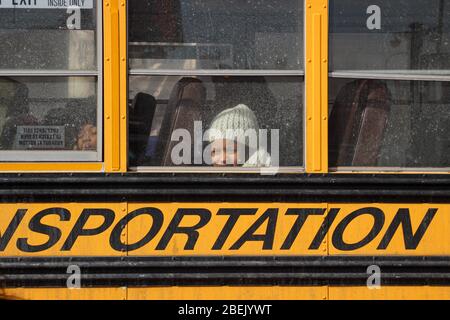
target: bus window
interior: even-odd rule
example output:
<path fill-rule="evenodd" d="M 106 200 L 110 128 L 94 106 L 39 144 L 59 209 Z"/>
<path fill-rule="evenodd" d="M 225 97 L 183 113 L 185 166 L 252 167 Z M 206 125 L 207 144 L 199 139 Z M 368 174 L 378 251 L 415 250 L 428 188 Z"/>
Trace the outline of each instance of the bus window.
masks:
<path fill-rule="evenodd" d="M 144 169 L 148 167 L 207 167 L 219 170 L 222 166 L 249 168 L 276 166 L 302 168 L 303 164 L 303 90 L 304 82 L 303 59 L 303 3 L 297 0 L 283 1 L 277 5 L 277 1 L 244 2 L 228 0 L 224 1 L 129 1 L 129 10 L 129 165 L 133 168 Z"/>
<path fill-rule="evenodd" d="M 271 154 L 273 130 L 278 130 L 279 142 L 278 152 L 280 156 L 279 161 L 282 166 L 302 166 L 302 142 L 299 138 L 302 131 L 302 117 L 303 83 L 295 78 L 289 77 L 240 77 L 206 76 L 191 77 L 181 76 L 132 76 L 130 80 L 130 166 L 151 166 L 208 165 L 207 159 L 195 159 L 195 152 L 200 151 L 202 158 L 208 144 L 213 142 L 208 136 L 207 131 L 213 129 L 255 129 L 255 134 L 265 134 L 268 140 L 264 150 Z M 176 152 L 183 142 L 188 143 L 184 151 L 191 153 L 185 159 Z M 187 136 L 178 136 L 176 129 L 181 135 L 185 129 Z"/>
<path fill-rule="evenodd" d="M 49 77 L 29 78 L 17 77 L 15 78 L 0 78 L 0 84 L 2 95 L 2 120 L 0 134 L 0 150 L 7 151 L 1 156 L 5 160 L 13 160 L 15 155 L 12 151 L 87 151 L 94 152 L 91 160 L 96 160 L 95 152 L 98 147 L 91 142 L 96 141 L 96 135 L 92 131 L 88 138 L 88 126 L 97 127 L 97 108 L 96 85 L 95 77 L 86 79 Z M 70 88 L 81 85 L 85 87 L 82 91 L 87 95 L 78 98 L 70 93 Z"/>
<path fill-rule="evenodd" d="M 0 5 L 0 36 L 2 40 L 0 44 L 0 69 L 5 70 L 17 69 L 22 70 L 88 70 L 95 71 L 97 67 L 97 12 L 95 0 L 84 1 L 85 7 L 54 7 L 50 5 L 51 1 L 34 1 L 36 5 L 25 6 L 19 5 L 13 5 L 10 0 Z"/>
<path fill-rule="evenodd" d="M 153 0 L 132 0 L 129 4 L 129 26 L 130 40 L 129 47 L 130 65 L 132 69 L 170 70 L 227 69 L 287 70 L 298 70 L 303 68 L 303 13 L 301 0 L 281 0 L 243 1 L 230 0 L 198 1 L 174 0 L 159 1 Z"/>
<path fill-rule="evenodd" d="M 392 170 L 406 170 L 450 168 L 450 94 L 450 0 L 416 1 L 402 0 L 398 1 L 382 0 L 373 5 L 371 1 L 342 0 L 330 2 L 330 100 L 329 151 L 330 167 L 355 170 L 377 168 Z"/>
<path fill-rule="evenodd" d="M 0 162 L 30 162 L 101 161 L 101 155 L 101 88 L 102 84 L 101 77 L 101 30 L 98 22 L 101 17 L 99 1 L 91 0 L 79 2 L 80 6 L 69 6 L 68 2 L 34 1 L 14 5 L 9 2 L 0 3 L 0 34 L 2 38 L 0 45 Z"/>

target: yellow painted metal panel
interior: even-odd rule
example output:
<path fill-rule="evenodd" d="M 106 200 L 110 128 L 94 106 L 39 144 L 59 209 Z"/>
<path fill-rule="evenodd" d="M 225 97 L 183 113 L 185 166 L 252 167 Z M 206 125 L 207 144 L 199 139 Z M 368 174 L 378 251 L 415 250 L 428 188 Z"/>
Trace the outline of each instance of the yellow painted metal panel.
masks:
<path fill-rule="evenodd" d="M 128 103 L 128 71 L 127 50 L 128 46 L 127 33 L 127 0 L 119 0 L 119 43 L 120 65 L 120 118 L 119 139 L 121 148 L 119 152 L 120 162 L 120 172 L 127 172 L 128 146 L 128 129 L 127 131 L 128 123 L 127 115 Z"/>
<path fill-rule="evenodd" d="M 59 172 L 92 172 L 96 171 L 99 172 L 103 171 L 103 163 L 75 163 L 70 163 L 2 163 L 0 166 L 0 172 Z"/>
<path fill-rule="evenodd" d="M 313 172 L 320 172 L 322 169 L 322 152 L 322 132 L 321 109 L 320 107 L 322 102 L 321 73 L 321 65 L 320 61 L 321 53 L 321 36 L 313 37 L 313 63 L 312 73 L 313 85 L 312 91 L 313 97 L 313 104 L 311 107 L 313 110 L 312 124 L 313 130 L 313 143 L 312 147 L 313 153 Z M 313 29 L 319 36 L 321 33 L 321 22 L 322 18 L 321 14 L 315 13 L 313 15 Z M 319 63 L 316 62 L 317 59 Z"/>
<path fill-rule="evenodd" d="M 328 294 L 326 286 L 308 287 L 281 287 L 277 286 L 251 287 L 234 287 L 225 286 L 221 287 L 164 287 L 142 288 L 128 288 L 128 299 L 131 300 L 306 300 L 325 300 Z"/>
<path fill-rule="evenodd" d="M 126 215 L 126 204 L 80 204 L 72 203 L 70 204 L 1 204 L 0 209 L 0 234 L 4 235 L 8 227 L 14 224 L 14 219 L 21 209 L 24 213 L 20 223 L 16 223 L 17 227 L 5 249 L 0 252 L 0 256 L 73 256 L 96 256 L 100 255 L 111 256 L 117 256 L 126 255 L 126 253 L 112 249 L 109 242 L 112 227 Z M 113 220 L 110 226 L 103 231 L 91 236 L 83 235 L 78 236 L 73 243 L 73 246 L 69 246 L 69 240 L 77 222 L 81 223 L 82 212 L 86 209 L 103 209 L 112 212 Z M 107 223 L 106 219 L 102 216 L 94 214 L 90 216 L 82 227 L 84 229 L 97 229 Z M 38 225 L 51 226 L 52 236 L 38 231 L 44 229 Z M 126 243 L 126 233 L 122 232 L 121 237 L 122 241 Z M 25 244 L 34 248 L 24 250 Z M 17 244 L 20 240 L 22 245 Z M 63 249 L 65 243 L 67 247 Z"/>
<path fill-rule="evenodd" d="M 108 0 L 104 2 L 104 117 L 104 133 L 105 139 L 104 156 L 106 172 L 117 172 L 121 170 L 120 155 L 121 146 L 120 133 L 120 82 L 119 74 L 120 70 L 119 37 L 119 9 L 118 0 Z"/>
<path fill-rule="evenodd" d="M 6 289 L 2 292 L 0 290 L 0 296 L 6 299 L 16 300 L 127 300 L 127 288 L 101 288 L 89 289 L 85 288 L 79 289 L 55 288 L 19 288 L 17 289 Z"/>
<path fill-rule="evenodd" d="M 320 160 L 322 164 L 320 173 L 328 173 L 328 71 L 328 33 L 329 27 L 328 0 L 321 0 L 320 7 L 322 17 L 321 22 L 321 55 L 320 60 L 321 68 L 320 66 L 321 80 L 321 101 L 320 106 L 321 112 L 320 116 L 321 128 L 320 126 L 321 134 L 321 156 Z"/>
<path fill-rule="evenodd" d="M 379 289 L 369 289 L 365 287 L 337 287 L 333 286 L 307 287 L 293 287 L 265 286 L 263 287 L 162 287 L 140 288 L 103 288 L 81 289 L 49 288 L 24 288 L 0 290 L 0 296 L 9 299 L 36 300 L 86 300 L 90 299 L 103 300 L 122 300 L 126 299 L 133 300 L 306 300 L 424 300 L 450 300 L 450 287 L 436 286 L 386 286 Z"/>
<path fill-rule="evenodd" d="M 326 242 L 321 243 L 318 248 L 311 250 L 309 246 L 324 220 L 324 216 L 320 215 L 311 216 L 306 221 L 302 229 L 289 249 L 281 249 L 299 216 L 293 215 L 286 215 L 287 209 L 326 208 L 326 204 L 289 204 L 281 203 L 255 204 L 218 203 L 198 204 L 175 203 L 159 204 L 143 204 L 129 204 L 129 212 L 142 208 L 151 207 L 159 209 L 164 215 L 164 222 L 156 236 L 144 246 L 129 252 L 129 255 L 152 255 L 156 256 L 179 255 L 235 255 L 235 254 L 252 256 L 267 255 L 326 255 Z M 211 213 L 211 219 L 202 227 L 198 229 L 199 235 L 192 250 L 186 248 L 188 238 L 186 234 L 176 234 L 172 236 L 165 249 L 157 249 L 180 207 L 187 210 L 185 211 L 195 215 L 183 217 L 180 223 L 180 227 L 195 226 L 201 222 L 200 218 L 195 213 L 205 209 Z M 276 210 L 274 241 L 264 250 L 263 241 L 247 241 L 238 248 L 232 248 L 239 240 L 268 210 Z M 147 235 L 154 222 L 147 214 L 134 219 L 128 224 L 129 244 L 137 243 Z M 247 209 L 257 209 L 256 215 L 242 215 L 230 230 L 223 244 L 214 248 L 230 219 L 230 215 L 219 215 L 219 209 L 236 209 L 242 212 Z M 268 230 L 269 220 L 265 220 L 254 232 L 255 235 L 271 235 Z"/>
<path fill-rule="evenodd" d="M 305 78 L 306 86 L 306 170 L 309 173 L 324 173 L 328 172 L 328 67 L 328 0 L 306 0 L 306 46 L 305 50 L 306 54 L 306 74 Z"/>
<path fill-rule="evenodd" d="M 184 255 L 275 255 L 315 255 L 326 254 L 326 241 L 320 242 L 314 250 L 309 247 L 324 220 L 324 214 L 310 215 L 288 246 L 282 248 L 300 215 L 287 215 L 288 210 L 311 209 L 324 213 L 326 209 L 326 204 L 243 204 L 221 203 L 195 204 L 174 203 L 152 204 L 145 203 L 141 204 L 84 204 L 0 204 L 0 234 L 4 234 L 9 227 L 14 232 L 5 249 L 0 252 L 0 256 L 41 256 L 118 255 L 123 254 L 111 245 L 112 232 L 118 225 L 119 220 L 127 215 L 129 220 L 121 234 L 121 243 L 129 246 L 129 255 L 153 255 L 157 256 Z M 81 236 L 75 241 L 73 248 L 62 250 L 63 244 L 69 236 L 84 210 L 88 211 L 94 209 L 112 210 L 115 218 L 104 230 L 88 236 Z M 174 216 L 182 208 L 188 215 L 181 219 L 178 228 L 196 226 L 200 221 L 200 216 L 196 213 L 201 212 L 211 215 L 206 222 L 198 228 L 198 238 L 193 243 L 193 248 L 187 248 L 188 235 L 176 233 L 172 236 L 168 230 L 176 228 Z M 28 243 L 35 246 L 48 243 L 49 235 L 38 231 L 30 225 L 31 221 L 60 230 L 61 234 L 58 241 L 33 252 L 24 252 L 23 246 L 19 246 L 17 242 L 19 238 L 27 238 Z M 220 215 L 219 210 L 237 209 L 239 213 L 245 210 L 250 210 L 254 213 L 239 217 L 229 230 L 229 234 L 225 236 L 224 230 L 230 219 L 230 215 Z M 84 229 L 97 229 L 104 223 L 104 216 L 95 215 L 88 219 Z M 232 248 L 245 233 L 252 235 L 266 235 L 263 240 L 267 240 L 267 246 L 264 245 L 265 241 L 244 241 L 236 248 Z M 158 227 L 148 211 L 158 211 L 164 221 Z M 63 218 L 54 213 L 55 208 L 68 211 L 68 218 Z M 161 245 L 163 236 L 169 237 L 166 245 Z M 24 212 L 22 220 L 14 219 L 20 212 Z M 224 240 L 222 244 L 216 246 L 220 237 Z M 145 241 L 146 235 L 153 232 L 152 236 Z M 249 232 L 250 228 L 257 225 L 256 230 Z M 270 233 L 269 223 L 274 232 Z"/>
<path fill-rule="evenodd" d="M 363 205 L 357 204 L 329 204 L 329 210 L 340 209 L 335 221 L 331 226 L 328 234 L 329 250 L 329 255 L 343 255 L 347 254 L 356 255 L 450 255 L 450 205 L 424 204 L 367 204 Z M 418 228 L 422 224 L 425 228 L 423 236 L 419 239 Z M 395 223 L 404 220 L 401 224 Z M 428 216 L 428 220 L 424 217 Z"/>
<path fill-rule="evenodd" d="M 331 204 L 265 203 L 124 203 L 108 204 L 73 203 L 69 204 L 0 204 L 0 234 L 4 235 L 8 229 L 13 234 L 5 248 L 0 251 L 0 256 L 21 256 L 120 255 L 127 250 L 129 255 L 164 256 L 178 256 L 195 255 L 199 256 L 236 255 L 262 256 L 268 255 L 450 255 L 450 204 Z M 83 217 L 87 219 L 83 229 L 103 229 L 77 238 L 71 248 L 63 248 L 63 244 L 73 231 L 77 221 Z M 45 228 L 53 230 L 52 236 L 45 232 Z M 105 222 L 105 216 L 113 217 L 109 221 Z M 34 250 L 27 249 L 26 244 L 32 246 Z"/>
<path fill-rule="evenodd" d="M 331 286 L 329 289 L 329 299 L 332 300 L 404 300 L 450 300 L 450 287 L 436 286 L 397 286 L 393 287 L 383 286 L 379 289 L 369 289 L 366 287 L 335 287 Z"/>

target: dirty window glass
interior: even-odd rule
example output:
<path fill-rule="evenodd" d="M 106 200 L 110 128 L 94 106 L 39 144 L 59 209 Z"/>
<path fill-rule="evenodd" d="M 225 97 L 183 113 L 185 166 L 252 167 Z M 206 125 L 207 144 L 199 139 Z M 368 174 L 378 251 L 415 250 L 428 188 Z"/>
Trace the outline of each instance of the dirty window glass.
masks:
<path fill-rule="evenodd" d="M 9 161 L 18 155 L 11 151 L 40 151 L 39 159 L 44 160 L 49 151 L 94 152 L 92 160 L 97 160 L 95 153 L 98 149 L 97 128 L 97 81 L 95 77 L 0 77 L 0 152 L 0 161 Z M 25 157 L 20 161 L 32 161 L 33 157 L 29 158 Z"/>
<path fill-rule="evenodd" d="M 385 167 L 408 168 L 450 168 L 450 82 L 422 81 L 402 81 L 367 79 L 330 79 L 330 167 Z"/>
<path fill-rule="evenodd" d="M 2 0 L 0 4 L 0 69 L 34 69 L 43 70 L 47 69 L 62 70 L 97 70 L 97 49 L 96 45 L 97 11 L 96 0 L 78 0 L 56 1 L 40 0 L 22 1 Z M 13 1 L 22 4 L 13 6 Z"/>
<path fill-rule="evenodd" d="M 450 75 L 450 0 L 444 0 L 331 0 L 330 5 L 330 48 L 331 52 L 330 67 L 332 71 L 351 70 L 371 70 L 378 71 L 383 70 L 395 73 L 407 71 L 418 71 Z"/>
<path fill-rule="evenodd" d="M 153 69 L 185 70 L 208 69 L 246 69 L 269 70 L 301 70 L 303 66 L 303 1 L 293 0 L 269 0 L 251 1 L 229 0 L 199 0 L 195 1 L 183 0 L 179 1 L 171 0 L 164 1 L 152 0 L 130 0 L 129 5 L 129 45 L 130 65 L 132 69 Z"/>
<path fill-rule="evenodd" d="M 132 0 L 128 2 L 129 104 L 129 163 L 132 168 L 154 167 L 158 171 L 162 167 L 237 167 L 242 168 L 291 167 L 293 171 L 303 167 L 303 112 L 304 88 L 303 0 L 266 0 L 256 1 L 218 0 L 178 1 Z"/>
<path fill-rule="evenodd" d="M 440 169 L 450 167 L 450 32 L 450 0 L 381 0 L 376 2 L 365 0 L 332 0 L 330 4 L 330 86 L 329 163 L 332 168 L 351 167 L 356 170 L 376 167 L 388 170 Z"/>
<path fill-rule="evenodd" d="M 129 157 L 131 166 L 213 166 L 217 167 L 228 166 L 249 168 L 271 166 L 301 166 L 303 162 L 303 77 L 240 77 L 206 76 L 187 77 L 177 76 L 131 76 L 129 80 L 130 85 L 129 118 Z"/>
<path fill-rule="evenodd" d="M 80 162 L 101 160 L 101 106 L 102 67 L 97 61 L 102 55 L 102 47 L 99 43 L 102 25 L 99 21 L 101 7 L 98 0 L 28 0 L 24 1 L 2 0 L 0 6 L 0 162 Z"/>

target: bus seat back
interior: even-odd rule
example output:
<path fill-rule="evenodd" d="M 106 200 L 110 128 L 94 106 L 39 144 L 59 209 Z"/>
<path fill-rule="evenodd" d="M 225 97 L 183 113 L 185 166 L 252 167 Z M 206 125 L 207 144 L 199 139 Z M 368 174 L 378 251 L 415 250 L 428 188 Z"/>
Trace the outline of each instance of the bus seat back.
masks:
<path fill-rule="evenodd" d="M 202 109 L 206 101 L 206 89 L 201 80 L 194 78 L 183 78 L 178 81 L 173 90 L 169 100 L 168 107 L 169 115 L 166 117 L 167 121 L 165 127 L 167 134 L 165 135 L 161 135 L 165 141 L 164 156 L 162 160 L 162 166 L 172 166 L 178 164 L 173 161 L 172 156 L 173 147 L 181 141 L 172 141 L 172 133 L 178 129 L 187 130 L 183 132 L 190 134 L 191 143 L 191 147 L 193 147 L 194 139 L 194 121 L 202 121 Z M 193 153 L 191 156 L 191 161 L 193 158 Z"/>
<path fill-rule="evenodd" d="M 329 135 L 330 145 L 330 166 L 376 166 L 378 161 L 389 114 L 391 102 L 389 90 L 384 82 L 377 80 L 356 80 L 346 85 L 340 92 L 337 97 L 330 116 L 330 131 Z"/>

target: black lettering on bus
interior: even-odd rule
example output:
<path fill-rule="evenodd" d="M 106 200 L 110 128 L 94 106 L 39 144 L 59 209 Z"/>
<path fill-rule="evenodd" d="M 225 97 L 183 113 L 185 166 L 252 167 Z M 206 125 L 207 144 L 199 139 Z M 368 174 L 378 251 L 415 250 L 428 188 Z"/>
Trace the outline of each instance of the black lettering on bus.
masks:
<path fill-rule="evenodd" d="M 388 246 L 392 239 L 395 233 L 401 225 L 402 227 L 404 242 L 406 250 L 415 250 L 419 244 L 429 226 L 438 210 L 439 209 L 431 208 L 429 209 L 424 217 L 415 233 L 413 235 L 410 212 L 408 208 L 400 208 L 397 213 L 387 230 L 377 249 L 380 250 L 385 250 Z"/>
<path fill-rule="evenodd" d="M 161 229 L 164 220 L 163 213 L 159 209 L 153 208 L 142 208 L 134 211 L 130 213 L 120 220 L 113 230 L 110 237 L 110 244 L 113 249 L 119 251 L 131 251 L 136 250 L 144 246 L 150 242 L 158 233 Z M 152 225 L 150 229 L 146 235 L 142 239 L 137 242 L 133 244 L 126 244 L 121 241 L 121 235 L 122 231 L 126 228 L 129 222 L 135 218 L 142 215 L 148 215 L 152 217 Z"/>
<path fill-rule="evenodd" d="M 252 241 L 263 241 L 263 250 L 272 250 L 274 241 L 276 225 L 277 221 L 278 209 L 268 209 L 248 230 L 231 246 L 230 250 L 239 250 L 245 242 Z M 264 234 L 254 234 L 266 221 L 268 219 L 266 230 Z"/>
<path fill-rule="evenodd" d="M 193 250 L 197 241 L 199 237 L 199 233 L 197 230 L 202 228 L 210 221 L 211 217 L 211 212 L 206 209 L 202 209 L 197 208 L 193 209 L 178 209 L 176 213 L 156 248 L 156 250 L 165 250 L 168 244 L 172 238 L 175 234 L 185 234 L 189 237 L 185 245 L 184 250 Z M 200 216 L 200 221 L 193 226 L 187 227 L 180 227 L 180 223 L 185 216 Z"/>
<path fill-rule="evenodd" d="M 79 218 L 75 224 L 71 232 L 67 238 L 61 249 L 63 251 L 70 251 L 77 239 L 81 236 L 92 236 L 97 235 L 102 233 L 110 227 L 114 221 L 115 217 L 114 211 L 107 209 L 84 209 L 81 214 Z M 102 216 L 104 219 L 103 223 L 99 226 L 95 228 L 91 229 L 84 229 L 84 227 L 91 216 Z"/>
<path fill-rule="evenodd" d="M 35 7 L 37 4 L 37 0 L 20 0 L 20 2 L 19 4 L 19 0 L 12 0 L 12 4 L 13 6 L 24 5 L 24 6 L 26 5 L 30 6 L 34 4 Z M 1 5 L 1 1 L 0 3 Z"/>
<path fill-rule="evenodd" d="M 281 248 L 283 250 L 290 250 L 294 242 L 297 238 L 306 221 L 310 215 L 323 215 L 327 209 L 315 208 L 307 208 L 305 209 L 293 208 L 287 210 L 286 214 L 287 216 L 294 215 L 298 216 L 288 235 L 283 244 Z"/>
<path fill-rule="evenodd" d="M 5 250 L 9 243 L 12 237 L 23 219 L 27 211 L 27 209 L 18 209 L 15 215 L 6 229 L 3 235 L 0 234 L 0 252 Z"/>
<path fill-rule="evenodd" d="M 224 215 L 228 215 L 229 217 L 224 227 L 220 233 L 217 239 L 212 248 L 212 250 L 221 250 L 223 247 L 231 232 L 235 226 L 240 216 L 245 215 L 255 215 L 258 209 L 252 208 L 238 209 L 228 208 L 223 208 L 218 211 L 217 215 L 220 216 Z"/>
<path fill-rule="evenodd" d="M 337 249 L 343 251 L 349 251 L 358 249 L 366 245 L 372 241 L 380 232 L 383 227 L 385 219 L 384 212 L 378 208 L 371 207 L 359 209 L 353 212 L 347 216 L 339 223 L 334 232 L 332 238 L 333 246 Z M 351 221 L 362 215 L 371 215 L 374 219 L 374 225 L 370 231 L 363 239 L 356 243 L 349 244 L 344 242 L 343 237 L 344 232 L 347 227 Z"/>
<path fill-rule="evenodd" d="M 44 251 L 49 249 L 55 245 L 60 239 L 62 234 L 60 229 L 56 227 L 43 224 L 41 221 L 44 217 L 51 215 L 57 215 L 61 221 L 69 221 L 71 217 L 70 211 L 64 208 L 50 208 L 41 211 L 31 218 L 29 225 L 29 229 L 34 232 L 46 235 L 50 238 L 48 240 L 46 243 L 39 245 L 32 245 L 28 243 L 28 238 L 19 238 L 17 241 L 17 248 L 22 251 L 32 253 Z"/>
<path fill-rule="evenodd" d="M 328 213 L 314 238 L 309 247 L 309 250 L 318 250 L 321 245 L 336 217 L 340 210 L 340 208 L 332 208 Z"/>

